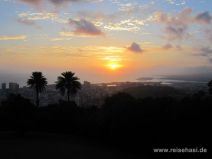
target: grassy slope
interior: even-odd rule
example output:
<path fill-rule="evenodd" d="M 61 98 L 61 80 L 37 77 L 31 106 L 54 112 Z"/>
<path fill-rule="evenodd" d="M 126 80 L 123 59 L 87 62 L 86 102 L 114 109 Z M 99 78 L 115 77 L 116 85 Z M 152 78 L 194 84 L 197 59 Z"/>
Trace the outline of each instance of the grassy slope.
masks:
<path fill-rule="evenodd" d="M 107 147 L 103 147 L 103 146 L 96 143 L 92 143 L 91 141 L 86 141 L 79 138 L 78 137 L 48 133 L 28 133 L 23 137 L 15 137 L 14 134 L 4 133 L 0 133 L 0 159 L 126 159 L 131 159 L 138 158 L 132 155 L 119 152 Z"/>

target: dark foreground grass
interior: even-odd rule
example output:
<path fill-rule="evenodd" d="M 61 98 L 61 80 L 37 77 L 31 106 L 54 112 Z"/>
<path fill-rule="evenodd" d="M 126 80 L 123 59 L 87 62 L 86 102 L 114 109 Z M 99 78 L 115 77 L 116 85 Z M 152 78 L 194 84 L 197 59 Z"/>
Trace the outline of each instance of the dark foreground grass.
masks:
<path fill-rule="evenodd" d="M 92 142 L 88 140 L 78 137 L 71 135 L 61 134 L 49 133 L 29 132 L 22 136 L 18 136 L 13 132 L 0 132 L 0 159 L 133 159 L 142 158 L 135 155 L 119 151 L 111 147 L 104 146 L 96 142 Z"/>

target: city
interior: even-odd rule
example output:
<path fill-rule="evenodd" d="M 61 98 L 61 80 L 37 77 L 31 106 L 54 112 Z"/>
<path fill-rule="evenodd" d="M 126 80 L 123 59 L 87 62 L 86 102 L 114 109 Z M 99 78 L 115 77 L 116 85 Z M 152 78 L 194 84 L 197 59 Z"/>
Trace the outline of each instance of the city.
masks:
<path fill-rule="evenodd" d="M 72 97 L 72 100 L 76 102 L 78 106 L 85 107 L 94 106 L 99 107 L 103 104 L 105 99 L 110 96 L 114 94 L 119 92 L 123 92 L 129 88 L 140 89 L 140 91 L 145 87 L 150 87 L 147 89 L 151 90 L 151 88 L 157 87 L 157 89 L 164 88 L 172 88 L 180 91 L 179 95 L 183 97 L 185 95 L 191 95 L 200 91 L 208 92 L 208 88 L 207 83 L 201 82 L 197 83 L 187 82 L 175 82 L 171 83 L 155 82 L 149 82 L 145 81 L 139 82 L 121 82 L 101 83 L 93 84 L 87 81 L 84 81 L 81 89 L 76 95 Z M 30 99 L 33 102 L 35 99 L 35 95 L 33 90 L 26 86 L 20 88 L 18 83 L 9 83 L 7 88 L 7 83 L 2 83 L 0 91 L 0 103 L 4 99 L 10 94 L 19 94 L 26 98 Z M 60 99 L 64 100 L 65 99 L 55 88 L 56 84 L 52 84 L 47 86 L 45 91 L 40 94 L 40 105 L 43 106 L 48 106 L 46 105 L 57 103 Z M 142 94 L 137 96 L 139 98 L 146 97 L 146 88 L 144 92 L 140 92 Z M 149 96 L 152 97 L 158 96 L 154 92 L 150 92 Z M 163 96 L 171 95 L 172 94 L 165 93 Z M 131 95 L 135 94 L 133 89 Z"/>

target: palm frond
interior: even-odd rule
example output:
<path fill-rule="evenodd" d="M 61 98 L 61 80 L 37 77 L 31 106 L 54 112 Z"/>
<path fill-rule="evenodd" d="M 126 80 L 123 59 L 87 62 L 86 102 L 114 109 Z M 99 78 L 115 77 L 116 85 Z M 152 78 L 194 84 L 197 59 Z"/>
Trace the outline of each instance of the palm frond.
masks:
<path fill-rule="evenodd" d="M 79 79 L 76 75 L 75 77 L 75 73 L 71 72 L 72 71 L 69 71 L 61 73 L 61 76 L 59 76 L 56 82 L 56 89 L 58 89 L 63 96 L 64 94 L 69 92 L 71 95 L 75 95 L 77 92 L 81 87 L 81 82 L 80 84 Z"/>

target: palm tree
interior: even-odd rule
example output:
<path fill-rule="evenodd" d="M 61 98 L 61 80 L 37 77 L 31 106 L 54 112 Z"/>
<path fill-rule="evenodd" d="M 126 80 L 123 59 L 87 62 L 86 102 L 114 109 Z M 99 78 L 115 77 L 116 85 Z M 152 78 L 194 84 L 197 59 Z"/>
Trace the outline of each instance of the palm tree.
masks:
<path fill-rule="evenodd" d="M 70 101 L 70 97 L 72 94 L 72 96 L 76 94 L 79 89 L 81 89 L 81 82 L 80 84 L 79 79 L 76 75 L 75 77 L 75 73 L 74 73 L 70 71 L 68 72 L 64 72 L 60 74 L 63 76 L 59 76 L 57 81 L 56 84 L 56 89 L 59 89 L 60 92 L 63 97 L 66 93 L 68 102 Z"/>
<path fill-rule="evenodd" d="M 209 90 L 209 92 L 212 96 L 212 80 L 211 81 L 210 80 L 208 84 Z"/>
<path fill-rule="evenodd" d="M 44 91 L 46 86 L 47 86 L 47 80 L 42 74 L 42 72 L 33 72 L 30 78 L 29 80 L 28 78 L 27 84 L 30 88 L 34 89 L 36 94 L 36 105 L 38 108 L 39 104 L 39 94 Z"/>

